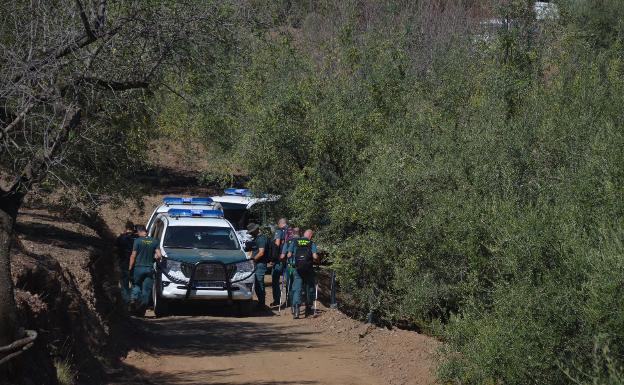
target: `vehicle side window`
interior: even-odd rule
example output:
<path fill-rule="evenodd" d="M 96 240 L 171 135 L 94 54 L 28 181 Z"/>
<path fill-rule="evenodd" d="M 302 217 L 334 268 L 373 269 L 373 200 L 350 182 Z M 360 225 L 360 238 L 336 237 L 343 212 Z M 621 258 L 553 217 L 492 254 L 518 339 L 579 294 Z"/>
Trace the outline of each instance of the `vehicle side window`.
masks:
<path fill-rule="evenodd" d="M 248 210 L 249 214 L 248 218 L 249 222 L 254 222 L 263 225 L 269 225 L 270 218 L 275 217 L 275 208 L 273 202 L 259 202 L 251 206 Z"/>
<path fill-rule="evenodd" d="M 162 220 L 157 220 L 154 226 L 154 230 L 152 236 L 152 237 L 160 240 L 162 235 L 162 232 L 164 228 L 164 224 Z"/>
<path fill-rule="evenodd" d="M 156 218 L 158 209 L 156 209 L 152 214 L 147 224 L 146 228 L 150 231 L 153 224 L 154 224 L 155 218 Z"/>

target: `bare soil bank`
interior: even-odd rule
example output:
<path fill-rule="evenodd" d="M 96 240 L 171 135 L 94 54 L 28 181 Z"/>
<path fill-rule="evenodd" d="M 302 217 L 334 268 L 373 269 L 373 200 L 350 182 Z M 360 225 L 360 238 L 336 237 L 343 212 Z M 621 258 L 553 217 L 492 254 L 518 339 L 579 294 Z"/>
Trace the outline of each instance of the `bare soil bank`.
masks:
<path fill-rule="evenodd" d="M 117 303 L 118 298 L 113 267 L 110 240 L 104 229 L 90 227 L 64 219 L 62 215 L 41 209 L 27 208 L 21 211 L 17 221 L 11 264 L 21 325 L 26 328 L 36 330 L 39 334 L 35 347 L 15 362 L 19 363 L 13 383 L 23 384 L 55 384 L 57 376 L 55 366 L 60 367 L 79 383 L 98 384 L 105 373 L 104 368 L 112 352 L 118 352 L 119 348 L 111 344 L 115 325 L 125 318 L 123 310 Z M 33 364 L 38 370 L 32 370 Z"/>

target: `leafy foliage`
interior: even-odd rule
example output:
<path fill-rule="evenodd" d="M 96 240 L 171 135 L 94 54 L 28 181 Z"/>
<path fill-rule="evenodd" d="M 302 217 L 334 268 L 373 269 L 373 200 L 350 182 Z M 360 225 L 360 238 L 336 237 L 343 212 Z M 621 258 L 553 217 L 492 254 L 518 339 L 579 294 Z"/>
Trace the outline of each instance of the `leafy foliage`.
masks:
<path fill-rule="evenodd" d="M 612 384 L 621 383 L 624 348 L 622 225 L 624 189 L 622 110 L 624 92 L 621 23 L 617 2 L 559 1 L 561 18 L 538 21 L 526 1 L 511 1 L 491 7 L 473 2 L 320 1 L 254 2 L 245 5 L 256 11 L 255 27 L 238 31 L 239 56 L 223 58 L 232 68 L 218 87 L 195 93 L 194 97 L 220 109 L 204 109 L 198 120 L 220 123 L 204 125 L 216 141 L 250 172 L 254 189 L 283 194 L 292 218 L 304 226 L 321 226 L 321 241 L 330 251 L 342 285 L 362 307 L 362 316 L 372 315 L 383 321 L 407 320 L 438 334 L 448 342 L 440 378 L 457 384 Z M 483 20 L 508 17 L 509 25 L 493 34 L 482 32 Z"/>

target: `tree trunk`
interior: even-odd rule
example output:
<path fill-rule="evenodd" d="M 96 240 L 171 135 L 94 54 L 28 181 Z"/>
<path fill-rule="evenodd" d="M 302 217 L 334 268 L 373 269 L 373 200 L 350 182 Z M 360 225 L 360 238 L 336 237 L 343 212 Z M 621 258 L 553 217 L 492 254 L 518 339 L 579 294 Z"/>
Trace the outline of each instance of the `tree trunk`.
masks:
<path fill-rule="evenodd" d="M 20 176 L 16 179 L 12 187 L 7 192 L 0 188 L 0 346 L 13 342 L 16 338 L 18 330 L 17 313 L 10 267 L 10 249 L 14 226 L 17 215 L 27 193 L 33 185 L 44 179 L 48 170 L 48 159 L 52 159 L 67 141 L 72 131 L 80 125 L 81 109 L 72 108 L 66 110 L 66 119 L 54 141 L 44 151 L 33 158 L 22 171 Z"/>
<path fill-rule="evenodd" d="M 11 274 L 10 257 L 11 240 L 16 216 L 21 200 L 14 196 L 0 196 L 0 346 L 9 344 L 15 340 L 18 336 L 17 310 L 14 296 L 13 283 Z"/>

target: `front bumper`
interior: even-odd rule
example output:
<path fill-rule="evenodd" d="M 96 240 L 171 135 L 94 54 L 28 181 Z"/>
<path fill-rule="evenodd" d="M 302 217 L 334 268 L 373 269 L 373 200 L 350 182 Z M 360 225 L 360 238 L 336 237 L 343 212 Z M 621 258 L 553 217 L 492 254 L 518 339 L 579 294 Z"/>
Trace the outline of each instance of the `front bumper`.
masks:
<path fill-rule="evenodd" d="M 215 281 L 206 281 L 196 280 L 196 271 L 203 265 L 217 265 L 222 266 L 224 271 L 227 271 L 227 266 L 217 262 L 199 262 L 194 265 L 189 282 L 185 283 L 176 282 L 161 271 L 156 263 L 156 275 L 160 297 L 171 300 L 208 300 L 221 301 L 225 300 L 232 301 L 247 301 L 252 300 L 253 293 L 254 277 L 253 272 L 247 279 L 232 283 L 227 273 L 217 285 Z"/>
<path fill-rule="evenodd" d="M 227 289 L 222 289 L 195 287 L 189 290 L 187 285 L 171 282 L 168 279 L 164 274 L 160 273 L 161 277 L 161 296 L 166 299 L 189 300 L 212 300 L 219 301 L 223 300 L 242 301 L 251 300 L 253 295 L 253 280 L 247 285 L 242 282 L 239 284 L 232 284 L 232 288 L 230 289 L 231 297 Z"/>

